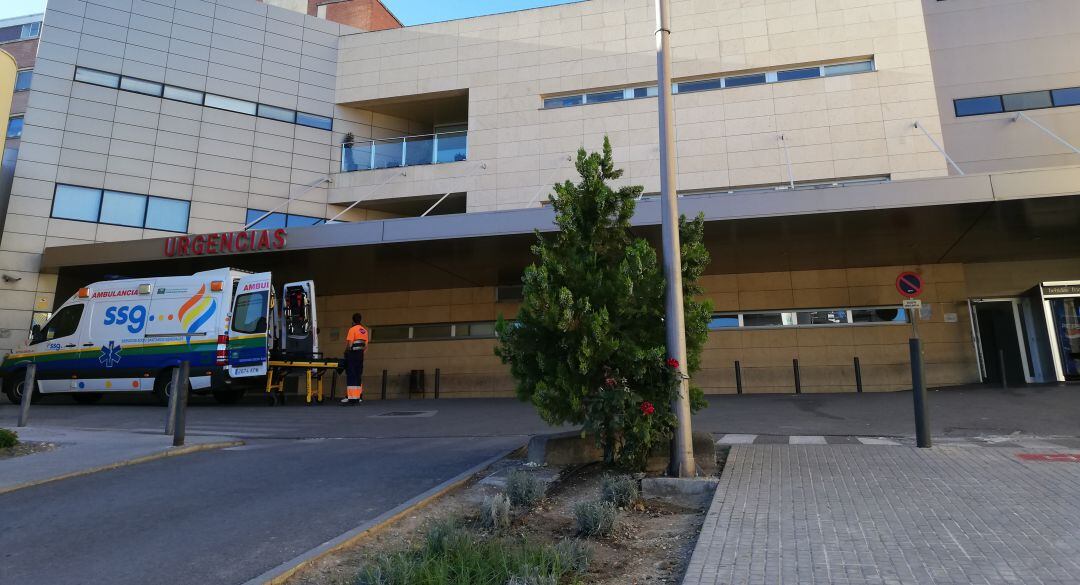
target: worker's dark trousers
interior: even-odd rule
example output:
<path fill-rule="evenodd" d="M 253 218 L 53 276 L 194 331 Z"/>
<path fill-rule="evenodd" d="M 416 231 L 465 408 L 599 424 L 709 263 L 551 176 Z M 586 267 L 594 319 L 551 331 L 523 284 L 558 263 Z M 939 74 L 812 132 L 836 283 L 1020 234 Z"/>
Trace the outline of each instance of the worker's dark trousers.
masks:
<path fill-rule="evenodd" d="M 345 355 L 346 361 L 347 398 L 351 400 L 361 399 L 363 390 L 362 385 L 362 377 L 364 366 L 364 350 L 348 350 Z"/>

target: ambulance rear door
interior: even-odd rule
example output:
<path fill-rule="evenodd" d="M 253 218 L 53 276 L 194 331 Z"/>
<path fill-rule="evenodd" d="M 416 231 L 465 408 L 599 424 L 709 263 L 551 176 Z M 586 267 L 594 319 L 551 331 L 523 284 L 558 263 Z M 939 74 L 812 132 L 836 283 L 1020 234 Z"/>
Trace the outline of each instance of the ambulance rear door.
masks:
<path fill-rule="evenodd" d="M 233 378 L 266 375 L 269 354 L 268 347 L 268 334 L 272 295 L 271 280 L 271 273 L 266 272 L 241 276 L 235 283 L 229 326 L 228 353 L 228 372 Z"/>
<path fill-rule="evenodd" d="M 283 289 L 282 300 L 282 334 L 284 353 L 290 356 L 309 358 L 319 358 L 318 336 L 314 284 L 312 280 L 285 284 Z"/>

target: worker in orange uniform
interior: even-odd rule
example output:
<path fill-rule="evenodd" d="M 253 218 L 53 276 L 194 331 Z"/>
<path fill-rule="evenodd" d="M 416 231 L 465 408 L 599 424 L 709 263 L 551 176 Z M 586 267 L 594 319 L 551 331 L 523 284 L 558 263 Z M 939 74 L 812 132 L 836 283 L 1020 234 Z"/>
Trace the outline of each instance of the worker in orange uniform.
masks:
<path fill-rule="evenodd" d="M 362 313 L 354 313 L 352 317 L 353 326 L 349 329 L 346 338 L 345 354 L 346 368 L 347 396 L 340 402 L 344 404 L 358 404 L 362 402 L 362 378 L 364 366 L 364 356 L 369 340 L 369 330 L 362 325 Z"/>

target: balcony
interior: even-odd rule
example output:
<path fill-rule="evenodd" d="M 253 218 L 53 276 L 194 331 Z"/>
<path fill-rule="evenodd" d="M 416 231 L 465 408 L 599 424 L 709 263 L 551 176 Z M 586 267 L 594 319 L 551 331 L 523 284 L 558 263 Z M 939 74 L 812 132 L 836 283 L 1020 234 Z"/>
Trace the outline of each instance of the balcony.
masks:
<path fill-rule="evenodd" d="M 357 141 L 341 144 L 341 172 L 347 172 L 463 161 L 467 159 L 467 130 L 462 130 L 375 140 Z"/>

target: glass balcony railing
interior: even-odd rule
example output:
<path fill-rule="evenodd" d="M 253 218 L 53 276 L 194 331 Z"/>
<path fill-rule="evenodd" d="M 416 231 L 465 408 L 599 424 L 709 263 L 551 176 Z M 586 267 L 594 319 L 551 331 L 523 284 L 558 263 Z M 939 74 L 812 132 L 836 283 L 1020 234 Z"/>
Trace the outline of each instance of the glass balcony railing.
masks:
<path fill-rule="evenodd" d="M 341 172 L 350 172 L 355 171 L 465 161 L 467 156 L 467 130 L 411 136 L 388 139 L 359 141 L 342 144 L 341 161 Z"/>

